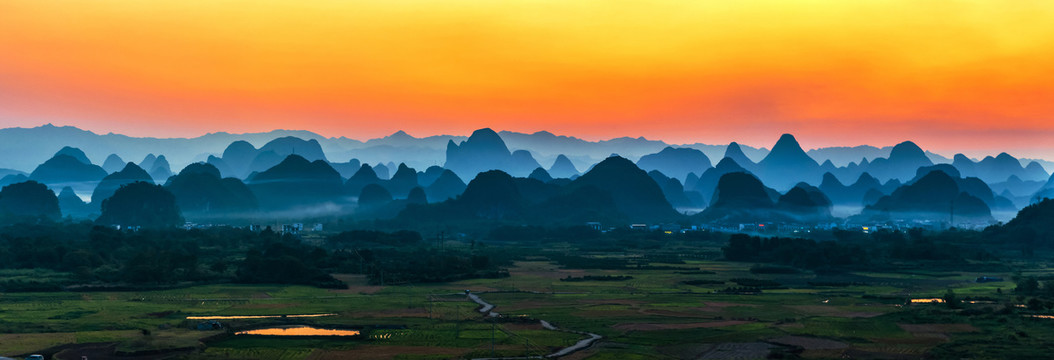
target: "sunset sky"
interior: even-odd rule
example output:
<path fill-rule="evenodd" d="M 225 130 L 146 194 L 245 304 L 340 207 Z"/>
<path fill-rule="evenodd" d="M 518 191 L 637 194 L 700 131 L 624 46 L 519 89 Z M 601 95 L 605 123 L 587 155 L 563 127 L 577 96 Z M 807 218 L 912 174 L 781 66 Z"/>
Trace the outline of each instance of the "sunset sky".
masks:
<path fill-rule="evenodd" d="M 98 132 L 160 137 L 195 136 L 214 131 L 251 132 L 280 128 L 312 130 L 324 135 L 368 139 L 403 129 L 415 136 L 442 134 L 465 135 L 479 127 L 528 132 L 542 130 L 594 140 L 622 136 L 643 136 L 675 143 L 741 143 L 770 147 L 782 132 L 794 133 L 805 148 L 838 145 L 891 145 L 909 139 L 932 151 L 978 155 L 1007 150 L 1015 155 L 1054 158 L 1054 1 L 906 0 L 698 1 L 676 0 L 450 0 L 308 1 L 244 0 L 0 0 L 0 127 L 29 127 L 48 123 L 71 125 Z"/>

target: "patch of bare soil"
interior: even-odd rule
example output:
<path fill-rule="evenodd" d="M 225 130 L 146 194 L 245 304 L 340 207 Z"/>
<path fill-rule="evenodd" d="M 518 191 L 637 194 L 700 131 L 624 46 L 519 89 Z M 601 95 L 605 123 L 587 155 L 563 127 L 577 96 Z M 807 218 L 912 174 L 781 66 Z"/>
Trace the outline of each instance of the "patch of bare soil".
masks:
<path fill-rule="evenodd" d="M 374 285 L 370 285 L 365 275 L 351 274 L 333 274 L 333 277 L 340 281 L 341 281 L 348 285 L 348 289 L 331 289 L 330 292 L 338 293 L 365 294 L 373 294 L 383 289 L 385 286 Z"/>
<path fill-rule="evenodd" d="M 195 349 L 174 349 L 170 351 L 160 351 L 142 354 L 121 356 L 115 355 L 116 343 L 105 343 L 103 344 L 91 344 L 71 345 L 52 355 L 52 358 L 71 359 L 80 359 L 85 358 L 93 360 L 154 360 L 173 359 L 184 356 L 197 350 Z"/>
<path fill-rule="evenodd" d="M 724 360 L 755 359 L 765 359 L 771 351 L 776 346 L 771 344 L 759 342 L 752 342 L 750 343 L 726 343 L 714 344 L 700 354 L 696 359 L 720 359 Z"/>
<path fill-rule="evenodd" d="M 614 325 L 613 328 L 620 330 L 627 331 L 631 330 L 636 331 L 651 331 L 677 329 L 709 328 L 722 327 L 750 323 L 750 321 L 739 321 L 729 320 L 727 321 L 704 322 L 694 323 L 623 323 Z"/>
<path fill-rule="evenodd" d="M 969 324 L 959 323 L 961 324 L 898 324 L 899 327 L 913 334 L 924 333 L 952 333 L 975 332 L 979 331 L 977 328 Z"/>
<path fill-rule="evenodd" d="M 401 355 L 448 355 L 452 358 L 457 358 L 471 350 L 467 349 L 417 346 L 375 346 L 367 345 L 351 350 L 336 350 L 326 351 L 310 356 L 314 360 L 325 360 L 358 359 L 368 360 L 391 359 Z"/>
<path fill-rule="evenodd" d="M 878 312 L 849 311 L 833 306 L 810 305 L 797 305 L 793 306 L 787 306 L 787 307 L 813 315 L 819 315 L 835 317 L 856 318 L 868 318 L 881 315 L 884 313 Z"/>
<path fill-rule="evenodd" d="M 715 312 L 723 311 L 726 307 L 743 306 L 752 307 L 756 307 L 759 305 L 739 303 L 715 302 L 705 302 L 702 307 L 694 307 L 690 309 L 701 311 Z"/>
<path fill-rule="evenodd" d="M 621 299 L 583 299 L 578 302 L 582 304 L 595 305 L 627 305 L 634 306 L 644 304 L 644 302 L 639 300 Z"/>
<path fill-rule="evenodd" d="M 821 350 L 844 349 L 849 347 L 849 345 L 845 343 L 833 340 L 819 338 L 798 336 L 786 336 L 768 340 L 774 343 L 793 346 L 797 346 L 807 350 Z"/>
<path fill-rule="evenodd" d="M 396 318 L 419 317 L 428 317 L 429 315 L 428 309 L 423 307 L 417 307 L 410 309 L 395 309 L 373 310 L 358 312 L 353 312 L 351 315 L 358 317 L 377 318 Z"/>
<path fill-rule="evenodd" d="M 683 312 L 667 310 L 640 310 L 639 312 L 642 314 L 650 315 L 671 317 L 686 318 L 709 318 L 713 316 L 711 313 L 703 314 L 692 312 Z"/>
<path fill-rule="evenodd" d="M 545 330 L 545 329 L 540 322 L 516 323 L 509 322 L 502 325 L 505 329 L 513 332 L 517 331 L 532 330 Z"/>
<path fill-rule="evenodd" d="M 298 304 L 282 303 L 276 304 L 249 304 L 237 305 L 231 308 L 244 309 L 275 309 L 291 307 Z"/>

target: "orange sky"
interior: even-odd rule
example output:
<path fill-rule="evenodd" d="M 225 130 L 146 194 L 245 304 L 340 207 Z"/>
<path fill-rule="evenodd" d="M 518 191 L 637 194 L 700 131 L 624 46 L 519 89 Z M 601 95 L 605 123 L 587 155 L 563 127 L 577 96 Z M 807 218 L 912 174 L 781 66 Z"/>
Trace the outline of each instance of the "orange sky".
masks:
<path fill-rule="evenodd" d="M 529 132 L 544 130 L 591 139 L 639 135 L 676 143 L 737 141 L 769 147 L 782 132 L 794 132 L 805 147 L 864 144 L 889 145 L 910 138 L 929 150 L 979 154 L 1008 149 L 1020 156 L 1054 156 L 1054 1 L 909 0 L 695 1 L 673 0 L 446 0 L 312 1 L 242 0 L 8 0 L 0 2 L 0 128 L 52 123 L 141 136 L 194 136 L 213 131 L 249 132 L 283 128 L 312 130 L 325 135 L 367 139 L 403 129 L 414 135 L 465 134 L 480 127 Z"/>

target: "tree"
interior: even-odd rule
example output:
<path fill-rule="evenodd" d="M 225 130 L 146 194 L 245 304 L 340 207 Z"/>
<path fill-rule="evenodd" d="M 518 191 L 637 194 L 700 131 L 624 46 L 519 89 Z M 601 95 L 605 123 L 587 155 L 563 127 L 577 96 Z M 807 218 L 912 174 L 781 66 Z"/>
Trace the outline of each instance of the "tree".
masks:
<path fill-rule="evenodd" d="M 125 227 L 132 227 L 137 226 L 149 228 L 162 228 L 176 226 L 182 224 L 183 220 L 173 194 L 159 185 L 155 185 L 143 182 L 136 182 L 122 187 L 115 192 L 113 196 L 103 201 L 102 206 L 102 214 L 95 222 L 104 225 L 119 225 Z"/>
<path fill-rule="evenodd" d="M 957 309 L 960 305 L 956 295 L 954 291 L 950 287 L 944 295 L 943 299 L 949 308 L 953 309 Z"/>

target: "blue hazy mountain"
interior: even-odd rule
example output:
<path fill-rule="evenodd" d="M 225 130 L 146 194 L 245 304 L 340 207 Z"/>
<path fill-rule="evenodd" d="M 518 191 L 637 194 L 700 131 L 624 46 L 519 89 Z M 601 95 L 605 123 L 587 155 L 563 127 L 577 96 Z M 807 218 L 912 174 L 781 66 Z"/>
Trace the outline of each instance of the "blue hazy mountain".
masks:
<path fill-rule="evenodd" d="M 121 170 L 125 167 L 126 163 L 117 154 L 111 154 L 103 161 L 102 168 L 109 173 L 113 173 Z"/>
<path fill-rule="evenodd" d="M 537 180 L 543 183 L 548 183 L 553 181 L 553 177 L 549 175 L 549 174 L 543 167 L 539 167 L 532 171 L 528 178 Z"/>
<path fill-rule="evenodd" d="M 986 157 L 980 161 L 976 162 L 961 154 L 956 154 L 952 164 L 965 176 L 977 177 L 988 183 L 997 183 L 1007 181 L 1011 176 L 1015 176 L 1022 180 L 1029 181 L 1042 181 L 1046 179 L 1050 176 L 1037 162 L 1031 162 L 1026 166 L 1022 166 L 1021 161 L 1004 152 L 994 157 L 990 156 Z"/>
<path fill-rule="evenodd" d="M 91 198 L 91 203 L 96 207 L 101 206 L 102 201 L 110 197 L 122 186 L 136 182 L 145 182 L 153 184 L 154 182 L 151 176 L 139 166 L 129 161 L 121 171 L 115 172 L 108 175 L 102 179 L 92 193 Z"/>
<path fill-rule="evenodd" d="M 793 135 L 783 134 L 766 157 L 757 164 L 757 175 L 766 183 L 778 190 L 784 190 L 789 189 L 799 182 L 804 182 L 812 184 L 819 184 L 822 176 L 819 164 L 803 150 Z"/>
<path fill-rule="evenodd" d="M 170 177 L 164 187 L 174 195 L 177 204 L 188 219 L 206 219 L 231 215 L 244 215 L 259 208 L 259 203 L 255 195 L 248 186 L 238 179 L 231 177 L 223 178 L 220 171 L 211 164 L 197 163 L 189 165 L 180 171 L 177 175 Z"/>
<path fill-rule="evenodd" d="M 318 205 L 343 201 L 346 194 L 343 181 L 339 173 L 323 160 L 309 161 L 303 157 L 290 154 L 282 162 L 269 169 L 251 176 L 246 182 L 259 202 L 261 209 L 270 210 L 279 210 Z"/>
<path fill-rule="evenodd" d="M 955 178 L 942 168 L 936 171 L 929 171 L 917 179 L 898 188 L 890 195 L 882 197 L 873 205 L 867 206 L 860 217 L 874 220 L 897 219 L 945 221 L 992 221 L 991 210 L 982 199 L 969 194 L 961 189 Z"/>
<path fill-rule="evenodd" d="M 667 147 L 657 153 L 649 154 L 641 157 L 637 162 L 637 166 L 646 171 L 651 171 L 656 170 L 668 177 L 682 181 L 684 181 L 689 173 L 701 173 L 712 167 L 710 160 L 702 151 L 689 148 L 681 148 Z"/>
<path fill-rule="evenodd" d="M 476 174 L 491 170 L 501 170 L 513 176 L 526 176 L 540 165 L 528 152 L 520 150 L 514 152 L 510 152 L 504 141 L 497 133 L 490 129 L 485 128 L 474 131 L 470 137 L 459 144 L 455 144 L 453 140 L 449 141 L 446 150 L 446 162 L 444 167 L 453 171 L 461 177 L 474 178 Z"/>
<path fill-rule="evenodd" d="M 640 221 L 645 222 L 666 219 L 671 219 L 677 216 L 676 212 L 667 200 L 662 190 L 646 172 L 627 159 L 617 156 L 612 156 L 599 163 L 589 171 L 570 183 L 567 187 L 572 189 L 590 186 L 609 193 L 618 211 L 625 215 L 632 221 Z"/>
<path fill-rule="evenodd" d="M 453 172 L 445 168 L 437 179 L 425 188 L 426 195 L 430 202 L 439 202 L 459 196 L 464 192 L 467 186 L 462 179 Z"/>
<path fill-rule="evenodd" d="M 579 171 L 570 160 L 564 154 L 559 154 L 554 161 L 553 165 L 548 170 L 549 174 L 555 178 L 569 178 L 580 175 Z"/>
<path fill-rule="evenodd" d="M 108 173 L 99 166 L 84 162 L 85 158 L 78 156 L 77 152 L 70 151 L 66 148 L 50 159 L 41 164 L 34 169 L 29 178 L 55 188 L 69 186 L 79 193 L 87 194 L 93 191 L 95 187 Z"/>

